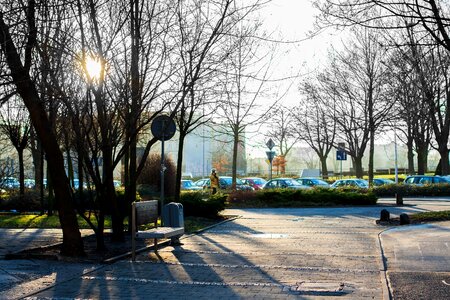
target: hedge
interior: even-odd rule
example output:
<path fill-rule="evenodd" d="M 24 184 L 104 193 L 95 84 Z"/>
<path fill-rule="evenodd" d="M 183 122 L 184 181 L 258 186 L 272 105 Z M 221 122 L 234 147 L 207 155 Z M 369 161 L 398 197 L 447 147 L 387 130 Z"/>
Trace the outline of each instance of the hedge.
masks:
<path fill-rule="evenodd" d="M 210 218 L 216 218 L 220 212 L 225 209 L 225 203 L 228 196 L 220 193 L 214 195 L 210 195 L 201 191 L 188 191 L 180 193 L 180 202 L 183 206 L 184 215 L 187 216 L 205 217 Z"/>
<path fill-rule="evenodd" d="M 238 191 L 231 193 L 228 197 L 228 201 L 231 206 L 238 207 L 293 207 L 316 206 L 355 205 L 375 205 L 377 202 L 377 195 L 368 190 L 330 189 L 293 190 L 289 189 L 275 189 L 271 190 L 261 190 L 253 192 L 246 192 Z"/>
<path fill-rule="evenodd" d="M 416 185 L 398 184 L 392 184 L 390 185 L 385 185 L 373 188 L 373 193 L 379 197 L 393 197 L 397 194 L 408 197 L 409 196 L 450 196 L 450 184 L 433 184 L 420 186 Z"/>

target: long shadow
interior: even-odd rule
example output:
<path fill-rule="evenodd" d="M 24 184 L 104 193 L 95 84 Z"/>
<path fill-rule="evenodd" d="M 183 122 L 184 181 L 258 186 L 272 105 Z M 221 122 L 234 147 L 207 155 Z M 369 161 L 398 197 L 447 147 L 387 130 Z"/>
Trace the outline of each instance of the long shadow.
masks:
<path fill-rule="evenodd" d="M 189 240 L 189 243 L 195 243 L 193 250 L 189 250 L 189 247 L 181 247 L 171 252 L 177 260 L 172 262 L 164 261 L 165 273 L 170 279 L 177 280 L 176 276 L 170 273 L 170 266 L 183 267 L 185 273 L 190 279 L 192 284 L 197 283 L 200 285 L 209 286 L 212 284 L 223 284 L 230 289 L 236 288 L 235 282 L 228 281 L 229 278 L 252 278 L 252 282 L 240 282 L 241 286 L 248 288 L 255 287 L 259 284 L 259 289 L 265 285 L 279 288 L 278 295 L 296 295 L 300 297 L 303 295 L 342 295 L 343 293 L 335 291 L 297 291 L 294 287 L 290 286 L 285 282 L 281 281 L 270 274 L 270 267 L 286 270 L 295 269 L 301 269 L 301 266 L 281 266 L 257 265 L 241 253 L 236 251 L 220 239 L 231 235 L 236 243 L 242 242 L 243 244 L 248 243 L 251 235 L 266 234 L 266 231 L 256 230 L 234 222 L 232 226 L 223 225 L 207 231 Z M 274 214 L 274 210 L 258 210 L 262 215 L 268 214 L 286 217 L 294 219 L 301 217 L 305 217 L 305 214 L 292 212 L 300 210 L 286 209 L 279 209 Z M 254 238 L 251 243 L 258 243 L 258 249 L 269 249 L 275 245 L 262 242 L 257 242 Z M 322 210 L 310 213 L 309 216 L 317 216 L 326 217 L 326 210 Z M 349 212 L 342 213 L 339 217 L 346 218 Z M 214 234 L 220 234 L 219 239 L 209 236 Z M 241 272 L 240 276 L 229 276 L 233 273 Z M 212 254 L 214 255 L 205 257 L 200 254 Z M 236 292 L 235 296 L 239 296 L 239 291 Z M 376 237 L 372 237 L 374 244 Z M 336 212 L 332 215 L 336 218 Z M 272 252 L 267 251 L 268 255 Z M 298 255 L 303 254 L 299 251 Z M 222 270 L 227 269 L 231 271 Z"/>
<path fill-rule="evenodd" d="M 226 223 L 184 240 L 185 245 L 160 249 L 159 253 L 143 259 L 141 254 L 139 262 L 121 261 L 104 267 L 79 278 L 69 281 L 61 274 L 56 274 L 56 281 L 60 283 L 48 291 L 38 295 L 58 297 L 92 297 L 102 299 L 115 298 L 135 298 L 140 299 L 153 297 L 186 298 L 193 294 L 216 298 L 241 298 L 243 290 L 254 292 L 270 290 L 276 290 L 274 296 L 293 296 L 299 298 L 306 295 L 325 296 L 340 296 L 344 293 L 333 294 L 329 291 L 298 291 L 284 281 L 271 274 L 271 267 L 280 269 L 287 274 L 295 269 L 301 269 L 302 266 L 270 265 L 255 264 L 251 251 L 262 249 L 270 256 L 277 252 L 276 245 L 254 236 L 268 234 L 267 230 L 272 223 L 264 224 L 260 227 L 251 228 L 236 222 Z M 361 207 L 286 209 L 267 209 L 249 210 L 258 213 L 258 218 L 264 219 L 264 216 L 275 215 L 274 222 L 279 218 L 302 223 L 299 228 L 308 229 L 308 218 L 336 219 L 349 220 L 356 218 L 367 219 L 367 226 L 362 222 L 362 231 L 354 236 L 358 239 L 366 239 L 375 244 L 376 240 L 372 234 L 364 231 L 365 227 L 373 229 L 375 219 L 379 218 L 379 212 L 384 206 Z M 392 215 L 404 212 L 426 211 L 426 209 L 412 206 L 390 207 Z M 248 244 L 251 240 L 254 246 L 241 252 L 235 243 Z M 300 249 L 295 253 L 283 254 L 313 256 L 304 249 Z M 321 228 L 336 229 L 336 225 L 323 224 Z M 236 241 L 231 245 L 226 243 L 227 236 Z M 316 269 L 312 268 L 311 272 L 321 269 L 319 265 Z M 367 259 L 372 259 L 369 254 Z"/>

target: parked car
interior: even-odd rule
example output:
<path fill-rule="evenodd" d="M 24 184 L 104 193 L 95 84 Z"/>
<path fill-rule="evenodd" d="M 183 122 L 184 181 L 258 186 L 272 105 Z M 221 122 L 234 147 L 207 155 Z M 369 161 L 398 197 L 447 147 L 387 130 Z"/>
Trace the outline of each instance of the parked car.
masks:
<path fill-rule="evenodd" d="M 376 186 L 380 186 L 384 185 L 395 184 L 395 181 L 389 179 L 381 178 L 374 178 L 373 181 L 373 185 Z"/>
<path fill-rule="evenodd" d="M 113 180 L 114 187 L 117 188 L 121 187 L 122 185 L 121 181 L 119 180 Z"/>
<path fill-rule="evenodd" d="M 329 187 L 333 188 L 342 187 L 352 187 L 365 188 L 369 188 L 369 182 L 363 179 L 339 179 L 341 180 L 337 180 Z"/>
<path fill-rule="evenodd" d="M 200 179 L 194 182 L 194 186 L 200 187 L 201 189 L 205 189 L 209 187 L 209 178 L 202 178 L 204 179 Z"/>
<path fill-rule="evenodd" d="M 407 176 L 404 181 L 404 184 L 418 185 L 435 184 L 450 184 L 450 180 L 444 177 L 439 176 L 423 175 L 413 175 L 411 176 Z"/>
<path fill-rule="evenodd" d="M 35 180 L 33 179 L 24 179 L 24 184 L 25 188 L 27 188 L 31 189 L 35 187 Z"/>
<path fill-rule="evenodd" d="M 230 176 L 219 176 L 219 188 L 223 190 L 226 189 L 231 189 L 232 183 L 232 177 Z M 236 178 L 236 190 L 254 190 L 254 188 L 248 185 L 244 184 L 244 182 L 238 178 Z M 205 179 L 201 179 L 193 183 L 197 186 L 201 186 L 205 189 L 210 187 L 210 179 L 209 178 Z"/>
<path fill-rule="evenodd" d="M 86 178 L 83 182 L 83 189 L 86 189 L 90 187 L 93 187 L 93 183 L 91 182 L 86 182 Z M 79 180 L 78 178 L 74 178 L 73 181 L 73 188 L 77 190 L 79 189 Z M 117 186 L 118 188 L 116 180 L 114 180 L 114 185 L 115 189 Z M 72 184 L 72 181 L 71 182 Z"/>
<path fill-rule="evenodd" d="M 263 189 L 287 188 L 290 189 L 311 189 L 311 187 L 309 186 L 304 185 L 300 184 L 297 180 L 290 178 L 277 178 L 275 179 L 270 180 L 264 185 Z"/>
<path fill-rule="evenodd" d="M 256 190 L 260 190 L 267 182 L 265 179 L 257 177 L 249 177 L 245 178 L 241 178 L 241 179 L 243 183 L 252 187 Z"/>
<path fill-rule="evenodd" d="M 302 177 L 294 179 L 300 183 L 300 184 L 313 187 L 317 186 L 318 187 L 330 187 L 330 184 L 325 181 L 324 180 L 310 177 Z"/>
<path fill-rule="evenodd" d="M 192 180 L 181 180 L 181 190 L 202 190 L 203 188 L 204 187 L 196 186 Z"/>
<path fill-rule="evenodd" d="M 18 179 L 13 177 L 4 177 L 0 179 L 0 188 L 12 189 L 19 188 L 20 184 Z"/>

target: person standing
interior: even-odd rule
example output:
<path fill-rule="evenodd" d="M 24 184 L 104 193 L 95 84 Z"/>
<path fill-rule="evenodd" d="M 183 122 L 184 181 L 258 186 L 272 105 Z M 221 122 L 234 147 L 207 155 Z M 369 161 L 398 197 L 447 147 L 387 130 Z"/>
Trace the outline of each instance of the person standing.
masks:
<path fill-rule="evenodd" d="M 219 179 L 216 173 L 216 170 L 214 169 L 211 170 L 210 181 L 210 185 L 212 194 L 216 194 L 218 190 L 219 186 Z"/>

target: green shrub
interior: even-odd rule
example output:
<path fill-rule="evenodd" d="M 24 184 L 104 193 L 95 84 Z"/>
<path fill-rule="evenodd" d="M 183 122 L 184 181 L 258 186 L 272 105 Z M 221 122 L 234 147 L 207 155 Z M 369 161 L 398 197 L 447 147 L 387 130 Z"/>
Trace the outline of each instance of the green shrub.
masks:
<path fill-rule="evenodd" d="M 380 197 L 394 197 L 396 193 L 404 196 L 446 196 L 450 195 L 450 184 L 434 184 L 419 186 L 417 185 L 394 184 L 390 185 L 386 185 L 373 188 L 373 193 Z"/>
<path fill-rule="evenodd" d="M 235 192 L 229 195 L 228 201 L 231 206 L 240 207 L 295 207 L 314 206 L 347 205 L 375 205 L 377 202 L 377 196 L 368 190 L 360 190 L 356 191 L 345 189 L 320 189 L 302 190 L 280 189 L 274 189 L 272 190 L 261 190 L 254 192 Z"/>
<path fill-rule="evenodd" d="M 220 211 L 225 210 L 225 203 L 227 196 L 223 194 L 219 193 L 212 195 L 207 194 L 203 192 L 190 191 L 188 192 L 182 192 L 180 195 L 180 202 L 183 206 L 184 214 L 186 216 L 192 216 L 212 218 L 217 218 Z"/>
<path fill-rule="evenodd" d="M 257 197 L 255 191 L 233 191 L 228 194 L 227 200 L 228 204 L 234 207 L 247 207 L 251 206 L 256 207 L 260 207 L 265 206 L 261 202 Z"/>
<path fill-rule="evenodd" d="M 0 203 L 0 210 L 10 211 L 15 210 L 21 212 L 25 212 L 38 211 L 42 210 L 41 202 L 39 193 L 35 192 L 27 192 L 21 197 L 18 192 L 10 192 L 8 197 L 1 198 Z"/>

